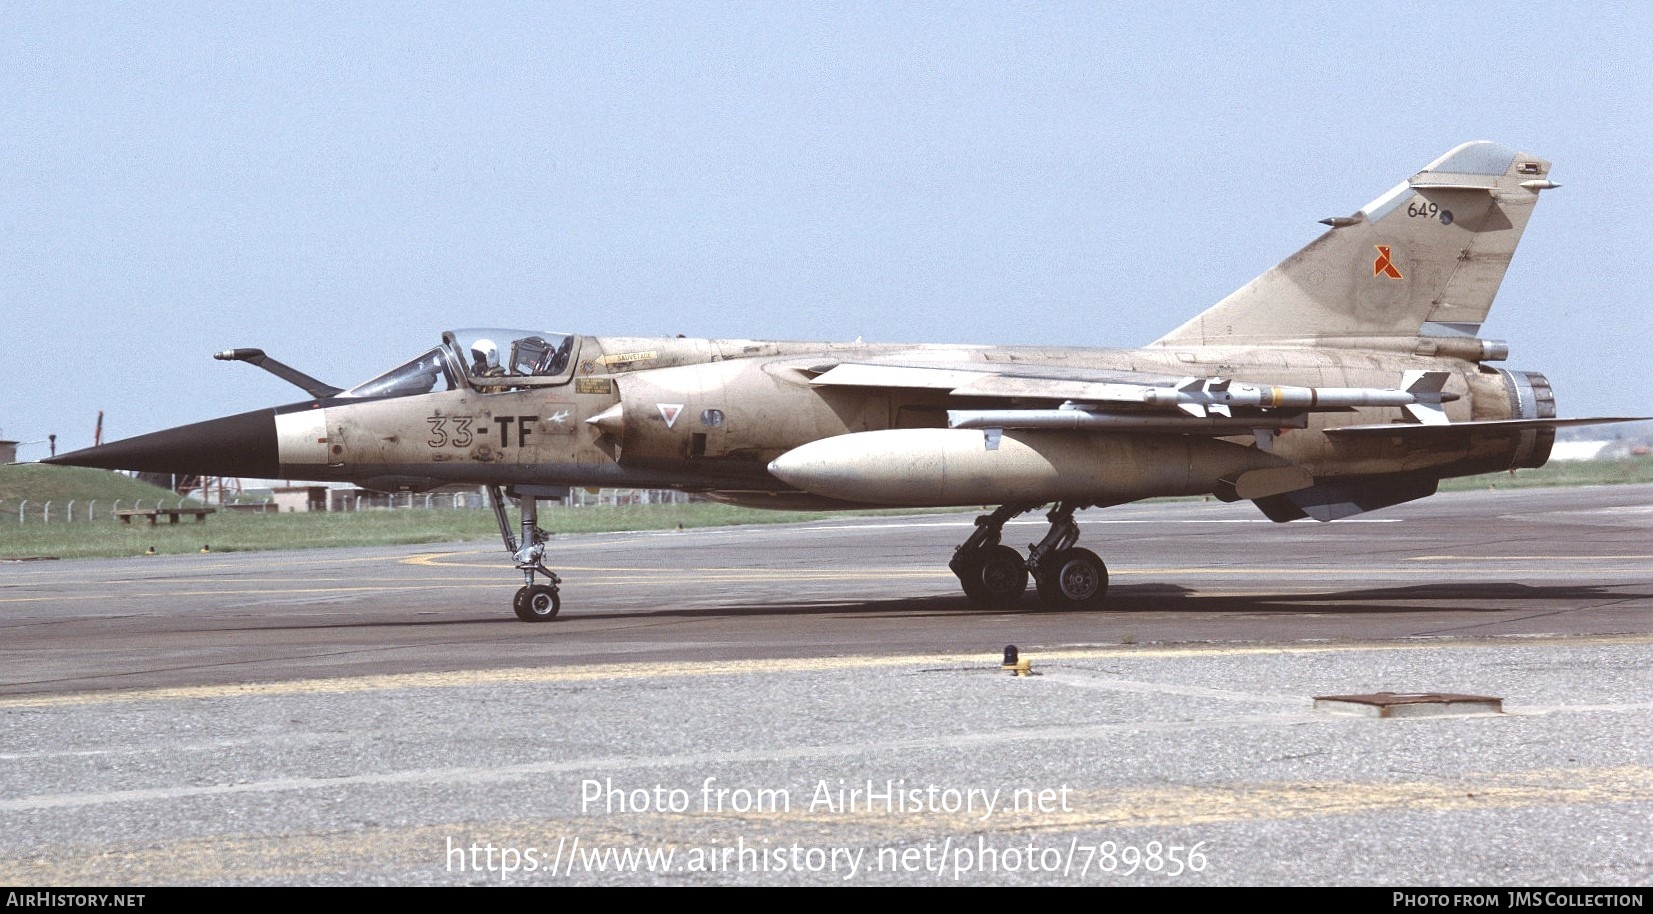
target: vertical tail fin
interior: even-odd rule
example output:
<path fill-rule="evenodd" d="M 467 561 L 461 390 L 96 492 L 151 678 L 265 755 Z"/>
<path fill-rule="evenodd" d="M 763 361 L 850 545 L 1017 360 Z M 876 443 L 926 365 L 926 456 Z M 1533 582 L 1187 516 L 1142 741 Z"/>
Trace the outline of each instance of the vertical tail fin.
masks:
<path fill-rule="evenodd" d="M 1323 220 L 1333 228 L 1307 246 L 1155 343 L 1159 345 L 1224 345 L 1297 341 L 1335 344 L 1338 338 L 1475 336 L 1484 321 L 1541 190 L 1557 186 L 1547 179 L 1551 163 L 1494 143 L 1479 141 L 1460 145 L 1350 216 Z"/>

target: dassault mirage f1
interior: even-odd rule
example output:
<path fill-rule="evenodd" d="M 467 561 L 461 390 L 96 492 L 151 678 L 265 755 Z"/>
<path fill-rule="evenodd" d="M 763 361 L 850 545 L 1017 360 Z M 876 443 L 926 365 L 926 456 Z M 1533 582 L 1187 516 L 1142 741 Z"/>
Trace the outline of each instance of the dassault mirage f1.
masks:
<path fill-rule="evenodd" d="M 1101 557 L 1081 546 L 1074 512 L 1160 496 L 1205 495 L 1252 502 L 1273 521 L 1329 521 L 1429 496 L 1443 478 L 1544 465 L 1559 427 L 1628 419 L 1561 419 L 1544 375 L 1493 366 L 1508 355 L 1507 345 L 1479 332 L 1537 200 L 1550 187 L 1550 163 L 1492 142 L 1461 144 L 1350 215 L 1325 219 L 1330 230 L 1242 288 L 1144 348 L 1128 350 L 610 337 L 504 330 L 448 332 L 431 350 L 349 389 L 334 388 L 249 348 L 222 352 L 216 358 L 257 363 L 306 391 L 306 401 L 175 428 L 58 456 L 47 463 L 174 473 L 352 482 L 371 489 L 416 491 L 458 483 L 487 486 L 503 541 L 525 583 L 513 601 L 520 619 L 543 622 L 559 613 L 558 577 L 546 564 L 547 534 L 538 527 L 537 502 L 577 487 L 678 488 L 747 506 L 790 508 L 1001 506 L 982 517 L 948 563 L 971 599 L 1009 604 L 1033 581 L 1040 599 L 1054 607 L 1094 607 L 1103 601 L 1109 575 Z M 1002 542 L 1006 521 L 1048 505 L 1049 530 L 1026 554 Z M 508 520 L 507 497 L 520 501 L 519 524 Z"/>

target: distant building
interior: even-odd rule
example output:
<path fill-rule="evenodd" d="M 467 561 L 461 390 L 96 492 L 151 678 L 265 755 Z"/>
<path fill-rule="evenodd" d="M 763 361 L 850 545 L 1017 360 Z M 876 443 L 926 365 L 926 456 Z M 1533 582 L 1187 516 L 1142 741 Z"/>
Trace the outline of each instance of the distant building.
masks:
<path fill-rule="evenodd" d="M 0 440 L 0 464 L 6 464 L 16 462 L 17 448 L 20 442 L 5 440 Z"/>
<path fill-rule="evenodd" d="M 278 510 L 284 512 L 328 511 L 328 503 L 327 486 L 282 486 L 273 488 L 273 500 L 279 506 Z"/>

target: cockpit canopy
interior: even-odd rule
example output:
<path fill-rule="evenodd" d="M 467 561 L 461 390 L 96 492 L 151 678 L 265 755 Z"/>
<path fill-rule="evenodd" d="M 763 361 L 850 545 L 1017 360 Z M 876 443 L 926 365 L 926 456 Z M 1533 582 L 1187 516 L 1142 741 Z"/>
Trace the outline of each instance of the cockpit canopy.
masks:
<path fill-rule="evenodd" d="M 494 378 L 555 378 L 570 374 L 575 337 L 565 334 L 497 329 L 470 329 L 454 331 L 444 334 L 444 342 L 463 360 L 470 378 L 487 378 L 492 385 Z"/>
<path fill-rule="evenodd" d="M 577 337 L 569 334 L 501 329 L 467 329 L 443 333 L 443 344 L 338 395 L 343 398 L 381 398 L 411 396 L 466 387 L 490 393 L 521 387 L 549 387 L 567 383 L 572 374 Z"/>

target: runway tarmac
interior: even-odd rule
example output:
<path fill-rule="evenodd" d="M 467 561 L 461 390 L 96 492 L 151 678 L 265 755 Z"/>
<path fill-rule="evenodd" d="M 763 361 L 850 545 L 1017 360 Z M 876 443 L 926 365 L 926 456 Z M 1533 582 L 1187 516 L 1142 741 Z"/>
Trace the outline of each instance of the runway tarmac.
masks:
<path fill-rule="evenodd" d="M 0 628 L 5 638 L 0 695 L 278 680 L 300 677 L 635 660 L 698 661 L 997 649 L 1007 643 L 1037 646 L 1203 642 L 1239 643 L 1653 632 L 1653 486 L 1457 493 L 1329 524 L 1268 522 L 1248 504 L 1165 503 L 1084 512 L 1082 541 L 1109 562 L 1113 586 L 1104 612 L 1046 612 L 1031 590 L 1015 611 L 983 610 L 966 602 L 945 562 L 971 529 L 972 515 L 847 519 L 813 524 L 554 537 L 548 561 L 565 577 L 561 617 L 544 626 L 519 623 L 508 606 L 520 579 L 497 543 L 0 564 Z M 1034 514 L 1006 527 L 1006 542 L 1028 543 L 1042 536 L 1044 521 Z"/>
<path fill-rule="evenodd" d="M 1165 503 L 1086 512 L 1082 543 L 1105 556 L 1114 577 L 1108 608 L 1093 613 L 1044 612 L 1031 593 L 1014 612 L 967 604 L 944 562 L 970 529 L 971 515 L 883 518 L 668 533 L 554 537 L 549 563 L 564 574 L 563 617 L 543 626 L 517 622 L 507 605 L 517 582 L 501 546 L 489 544 L 0 564 L 0 881 L 16 884 L 324 883 L 813 883 L 1116 884 L 1645 885 L 1653 875 L 1653 672 L 1653 486 L 1456 493 L 1328 525 L 1268 523 L 1248 505 Z M 1461 691 L 1503 697 L 1504 713 L 1407 720 L 1360 719 L 1314 709 L 1316 694 Z M 1018 644 L 1040 675 L 1017 679 L 998 670 L 999 649 Z M 1007 542 L 1031 542 L 1044 529 L 1036 517 L 1007 528 Z M 1027 808 L 984 807 L 993 789 L 1006 804 L 1024 790 Z"/>

